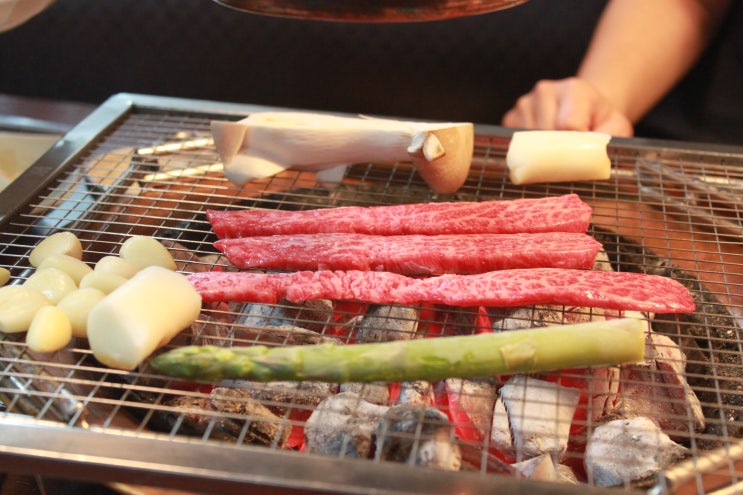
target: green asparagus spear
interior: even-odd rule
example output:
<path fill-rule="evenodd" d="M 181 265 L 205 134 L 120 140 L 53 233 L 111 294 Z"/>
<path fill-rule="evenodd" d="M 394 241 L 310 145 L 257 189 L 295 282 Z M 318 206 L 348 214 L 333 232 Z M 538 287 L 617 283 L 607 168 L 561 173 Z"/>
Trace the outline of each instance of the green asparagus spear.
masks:
<path fill-rule="evenodd" d="M 450 377 L 476 377 L 510 373 L 534 372 L 597 365 L 608 365 L 641 361 L 644 355 L 645 328 L 641 320 L 633 318 L 612 320 L 475 335 L 348 345 L 324 344 L 268 348 L 264 346 L 225 348 L 213 346 L 189 346 L 173 349 L 154 358 L 150 364 L 155 370 L 169 375 L 199 380 L 246 379 L 261 381 L 281 380 L 341 382 L 435 380 Z"/>

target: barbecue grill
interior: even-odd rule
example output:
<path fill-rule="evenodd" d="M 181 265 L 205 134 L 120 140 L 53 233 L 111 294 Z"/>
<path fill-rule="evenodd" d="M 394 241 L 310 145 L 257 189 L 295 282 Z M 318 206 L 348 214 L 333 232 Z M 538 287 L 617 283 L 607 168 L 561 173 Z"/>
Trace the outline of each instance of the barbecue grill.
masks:
<path fill-rule="evenodd" d="M 64 350 L 43 356 L 28 350 L 22 335 L 0 335 L 0 461 L 6 470 L 104 482 L 125 481 L 206 492 L 241 493 L 248 487 L 256 493 L 429 493 L 614 493 L 620 491 L 658 493 L 733 493 L 743 475 L 739 460 L 743 458 L 743 365 L 740 333 L 743 321 L 743 148 L 637 139 L 614 139 L 609 148 L 613 172 L 609 181 L 517 186 L 510 184 L 504 160 L 511 134 L 498 126 L 476 126 L 475 154 L 469 180 L 455 195 L 433 194 L 409 164 L 353 164 L 340 183 L 319 183 L 313 173 L 290 171 L 238 187 L 225 180 L 208 129 L 211 119 L 239 119 L 264 107 L 120 93 L 107 101 L 69 133 L 0 196 L 0 265 L 11 271 L 12 283 L 20 283 L 33 272 L 27 258 L 34 245 L 53 232 L 74 231 L 84 243 L 84 260 L 90 263 L 116 252 L 123 241 L 134 233 L 154 236 L 168 246 L 184 273 L 230 267 L 212 246 L 214 236 L 204 214 L 206 208 L 269 208 L 293 210 L 339 206 L 538 197 L 575 193 L 594 208 L 590 233 L 603 243 L 614 270 L 672 275 L 690 288 L 698 304 L 693 315 L 664 315 L 653 320 L 654 330 L 676 340 L 687 359 L 685 375 L 705 411 L 707 428 L 697 432 L 689 418 L 677 418 L 685 427 L 677 435 L 690 454 L 654 476 L 609 489 L 584 483 L 537 482 L 516 477 L 492 452 L 489 438 L 465 441 L 452 433 L 450 440 L 461 445 L 466 466 L 456 473 L 377 459 L 353 459 L 290 448 L 268 431 L 300 432 L 315 405 L 302 401 L 302 387 L 289 388 L 281 398 L 252 395 L 249 407 L 203 408 L 215 391 L 206 383 L 183 383 L 147 371 L 124 372 L 98 365 L 84 341 L 76 340 Z M 308 329 L 315 335 L 342 338 L 355 323 L 362 309 L 352 305 L 233 305 L 205 309 L 198 321 L 169 344 L 198 343 L 287 345 Z M 415 308 L 414 325 L 472 334 L 479 314 L 474 308 Z M 593 423 L 587 418 L 573 432 L 571 443 L 584 443 Z M 591 319 L 584 308 L 559 308 L 565 322 L 579 314 Z M 567 452 L 566 464 L 581 465 L 580 453 Z M 258 407 L 276 412 L 268 419 L 255 413 Z M 658 386 L 664 376 L 656 369 L 654 378 L 648 387 Z M 578 371 L 562 370 L 563 379 Z"/>

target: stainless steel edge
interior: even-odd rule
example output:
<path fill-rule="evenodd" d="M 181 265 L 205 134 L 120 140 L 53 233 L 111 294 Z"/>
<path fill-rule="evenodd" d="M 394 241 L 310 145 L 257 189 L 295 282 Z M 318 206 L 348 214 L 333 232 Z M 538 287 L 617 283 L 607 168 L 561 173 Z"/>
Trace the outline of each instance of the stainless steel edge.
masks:
<path fill-rule="evenodd" d="M 143 107 L 166 111 L 170 110 L 188 112 L 201 111 L 218 114 L 239 116 L 258 111 L 265 111 L 272 108 L 253 105 L 246 105 L 125 93 L 120 93 L 112 96 L 63 136 L 41 157 L 14 181 L 11 185 L 0 192 L 0 227 L 24 205 L 54 179 L 57 175 L 68 167 L 75 157 L 100 135 L 138 107 Z"/>
<path fill-rule="evenodd" d="M 542 495 L 609 495 L 617 490 L 590 486 L 529 481 L 501 475 L 440 471 L 392 463 L 375 463 L 362 460 L 312 456 L 251 446 L 239 446 L 141 434 L 114 434 L 93 430 L 72 430 L 54 424 L 5 418 L 0 424 L 0 465 L 12 472 L 43 472 L 48 475 L 102 482 L 118 481 L 200 492 L 217 492 L 227 494 L 244 494 L 249 487 L 251 494 L 276 493 L 318 494 L 323 493 L 407 495 L 479 494 L 498 493 Z"/>
<path fill-rule="evenodd" d="M 0 192 L 0 225 L 4 224 L 17 210 L 55 178 L 57 174 L 66 168 L 77 154 L 82 151 L 89 142 L 112 125 L 120 118 L 124 116 L 129 109 L 122 98 L 112 97 L 100 106 L 56 142 L 53 146 L 10 185 Z"/>

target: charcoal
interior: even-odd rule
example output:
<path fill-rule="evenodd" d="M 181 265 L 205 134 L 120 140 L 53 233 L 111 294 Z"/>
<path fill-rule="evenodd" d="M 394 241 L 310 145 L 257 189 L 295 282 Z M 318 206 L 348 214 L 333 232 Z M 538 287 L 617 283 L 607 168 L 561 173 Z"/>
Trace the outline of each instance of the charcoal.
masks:
<path fill-rule="evenodd" d="M 374 431 L 376 443 L 376 458 L 386 461 L 391 461 L 452 471 L 457 471 L 461 468 L 462 456 L 453 434 L 453 427 L 445 414 L 435 408 L 423 405 L 411 404 L 399 404 L 389 408 L 379 421 Z"/>
<path fill-rule="evenodd" d="M 566 451 L 572 421 L 581 393 L 576 389 L 537 379 L 516 374 L 500 390 L 500 396 L 496 404 L 491 433 L 492 442 L 506 442 L 510 439 L 518 460 L 526 459 L 547 453 L 559 459 Z M 503 415 L 504 409 L 507 413 L 507 428 L 504 432 L 505 421 Z M 508 444 L 496 445 L 507 452 Z"/>
<path fill-rule="evenodd" d="M 705 419 L 699 399 L 688 384 L 684 372 L 686 357 L 678 346 L 669 338 L 660 334 L 650 333 L 648 340 L 648 349 L 645 362 L 622 365 L 619 399 L 615 406 L 615 413 L 623 417 L 644 416 L 654 418 L 664 432 L 674 437 L 684 437 L 688 436 L 690 426 L 697 432 L 705 429 Z"/>
<path fill-rule="evenodd" d="M 233 397 L 232 389 L 223 389 L 215 388 L 210 396 L 194 396 L 186 395 L 173 397 L 164 404 L 178 411 L 171 414 L 165 413 L 165 418 L 169 418 L 167 431 L 178 423 L 179 433 L 195 436 L 208 435 L 210 439 L 232 442 L 238 441 L 251 444 L 283 447 L 288 437 L 289 431 L 288 425 L 266 408 L 251 399 L 243 397 Z"/>
<path fill-rule="evenodd" d="M 433 387 L 430 382 L 422 380 L 401 382 L 399 393 L 396 402 L 399 404 L 420 404 L 429 405 L 434 403 L 434 398 Z"/>
<path fill-rule="evenodd" d="M 309 417 L 304 428 L 307 451 L 320 454 L 354 458 L 368 458 L 372 451 L 372 432 L 379 418 L 385 413 L 388 407 L 376 405 L 363 400 L 356 394 L 352 392 L 342 392 L 323 401 Z"/>
<path fill-rule="evenodd" d="M 554 457 L 548 454 L 541 455 L 524 461 L 512 464 L 525 478 L 534 480 L 547 481 L 554 481 L 563 483 L 578 484 L 579 482 L 574 472 L 570 467 L 556 463 Z"/>
<path fill-rule="evenodd" d="M 336 323 L 333 321 L 334 309 L 334 302 L 327 299 L 318 299 L 314 300 L 310 300 L 300 303 L 289 303 L 284 300 L 282 309 L 287 318 L 298 326 L 320 333 L 321 333 L 330 325 Z"/>
<path fill-rule="evenodd" d="M 239 380 L 232 382 L 222 382 L 223 385 L 235 388 L 255 400 L 263 404 L 278 416 L 283 417 L 289 408 L 299 408 L 308 409 L 317 406 L 324 400 L 338 393 L 339 389 L 338 384 L 326 382 L 312 381 L 295 382 L 291 381 L 258 382 Z"/>
<path fill-rule="evenodd" d="M 384 382 L 373 382 L 369 383 L 353 382 L 348 382 L 340 385 L 340 392 L 351 392 L 355 393 L 364 400 L 371 403 L 381 405 L 388 405 L 390 401 L 389 385 Z"/>
<path fill-rule="evenodd" d="M 688 455 L 688 449 L 672 441 L 652 420 L 642 417 L 629 419 L 617 419 L 598 426 L 589 438 L 585 455 L 585 466 L 589 479 L 598 486 L 617 486 L 628 485 L 634 480 L 648 478 Z"/>
<path fill-rule="evenodd" d="M 215 387 L 210 394 L 209 403 L 214 409 L 230 417 L 240 416 L 237 421 L 246 425 L 246 442 L 267 445 L 275 445 L 282 448 L 285 444 L 290 432 L 290 425 L 275 414 L 269 409 L 245 393 L 244 390 L 225 387 Z"/>
<path fill-rule="evenodd" d="M 419 316 L 417 309 L 410 307 L 394 305 L 371 305 L 359 325 L 357 340 L 361 342 L 377 342 L 399 340 L 409 340 L 414 338 L 418 324 Z"/>
<path fill-rule="evenodd" d="M 330 343 L 343 344 L 341 340 L 336 338 L 320 334 L 314 331 L 304 328 L 296 326 L 283 324 L 283 325 L 251 326 L 237 326 L 233 328 L 234 336 L 235 339 L 244 343 L 274 344 L 278 344 L 287 346 L 292 345 L 311 345 L 330 342 Z"/>

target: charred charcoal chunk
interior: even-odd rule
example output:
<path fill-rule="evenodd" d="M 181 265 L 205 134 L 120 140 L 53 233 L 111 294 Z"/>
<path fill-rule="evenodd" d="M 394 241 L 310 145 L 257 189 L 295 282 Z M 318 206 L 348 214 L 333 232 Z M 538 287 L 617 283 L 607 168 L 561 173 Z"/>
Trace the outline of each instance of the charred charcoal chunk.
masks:
<path fill-rule="evenodd" d="M 495 446 L 504 452 L 513 451 L 518 461 L 545 454 L 549 454 L 559 459 L 566 451 L 572 422 L 581 393 L 576 389 L 521 375 L 514 375 L 500 390 L 500 396 L 495 404 L 491 434 L 491 440 Z"/>
<path fill-rule="evenodd" d="M 283 417 L 289 408 L 302 408 L 306 409 L 313 408 L 328 398 L 338 393 L 339 389 L 338 384 L 326 382 L 312 381 L 295 382 L 291 381 L 258 382 L 248 381 L 236 381 L 229 384 L 248 396 L 264 405 L 277 415 Z"/>
<path fill-rule="evenodd" d="M 400 389 L 397 400 L 397 404 L 419 404 L 428 405 L 434 403 L 434 391 L 433 386 L 430 382 L 422 380 L 403 382 L 400 385 Z"/>
<path fill-rule="evenodd" d="M 617 419 L 603 424 L 595 429 L 588 441 L 585 457 L 585 467 L 590 480 L 598 486 L 618 486 L 630 484 L 634 480 L 645 479 L 688 455 L 688 449 L 674 442 L 658 428 L 654 422 L 644 416 L 630 419 Z"/>
<path fill-rule="evenodd" d="M 368 458 L 372 451 L 372 432 L 380 417 L 385 413 L 388 407 L 376 405 L 363 400 L 356 394 L 352 392 L 342 392 L 323 401 L 308 418 L 304 429 L 307 451 L 319 454 L 356 458 Z"/>
<path fill-rule="evenodd" d="M 340 385 L 340 392 L 352 392 L 356 394 L 364 400 L 371 403 L 381 405 L 388 405 L 390 401 L 389 385 L 385 382 L 372 382 L 368 383 L 356 382 L 348 382 Z"/>
<path fill-rule="evenodd" d="M 245 430 L 245 442 L 266 445 L 276 445 L 280 448 L 284 446 L 290 432 L 290 426 L 279 417 L 266 407 L 239 389 L 223 387 L 215 387 L 210 395 L 209 403 L 214 409 L 229 416 L 239 416 L 239 418 L 233 419 L 246 426 Z"/>
<path fill-rule="evenodd" d="M 392 305 L 372 305 L 363 317 L 358 331 L 357 340 L 364 342 L 380 342 L 398 340 L 409 340 L 415 338 L 419 317 L 418 310 L 411 307 Z"/>
<path fill-rule="evenodd" d="M 234 442 L 283 447 L 289 435 L 289 426 L 269 410 L 257 402 L 240 394 L 233 389 L 215 388 L 209 396 L 176 396 L 164 403 L 174 410 L 166 414 L 166 423 L 172 428 L 177 426 L 180 433 L 195 436 L 209 435 L 211 439 Z"/>
<path fill-rule="evenodd" d="M 376 458 L 381 460 L 399 462 L 445 470 L 456 471 L 460 470 L 462 462 L 462 454 L 454 438 L 453 427 L 445 414 L 434 407 L 412 404 L 393 405 L 380 419 L 374 431 L 376 442 Z"/>

